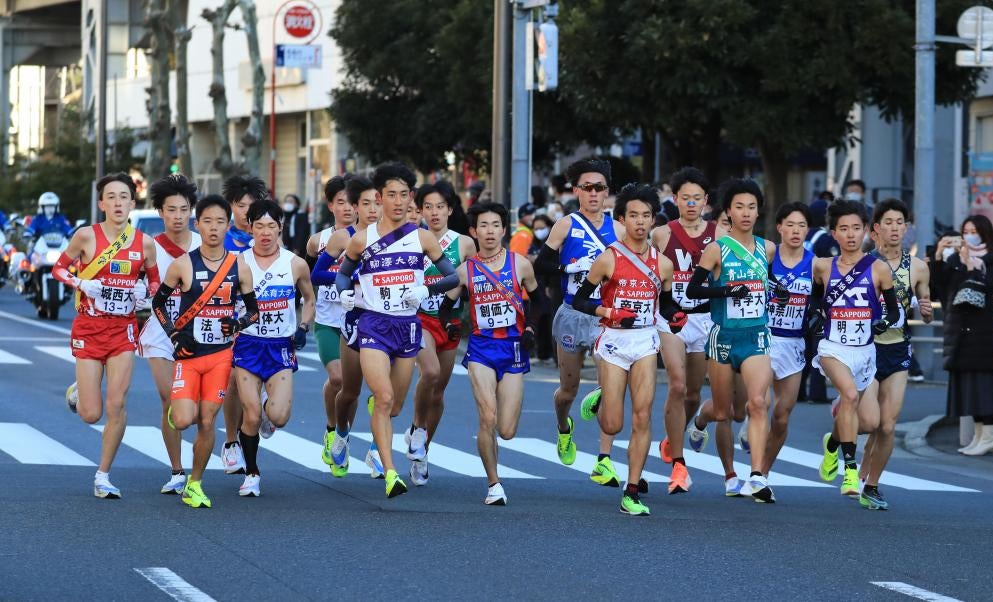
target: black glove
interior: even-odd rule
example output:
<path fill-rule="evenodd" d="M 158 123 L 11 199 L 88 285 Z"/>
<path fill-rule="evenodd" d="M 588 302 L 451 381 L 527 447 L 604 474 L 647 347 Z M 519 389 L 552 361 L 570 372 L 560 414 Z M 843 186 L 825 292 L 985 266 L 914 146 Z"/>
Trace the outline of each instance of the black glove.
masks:
<path fill-rule="evenodd" d="M 880 335 L 890 328 L 890 324 L 882 319 L 880 319 L 873 322 L 871 326 L 871 329 L 874 335 Z"/>
<path fill-rule="evenodd" d="M 454 341 L 458 340 L 461 333 L 461 329 L 459 325 L 453 322 L 449 322 L 445 324 L 445 328 L 449 341 Z"/>
<path fill-rule="evenodd" d="M 821 311 L 817 310 L 811 310 L 809 313 L 806 326 L 808 332 L 815 336 L 814 337 L 819 339 L 824 338 L 824 334 L 825 318 Z"/>
<path fill-rule="evenodd" d="M 184 330 L 174 330 L 170 336 L 170 339 L 174 347 L 174 359 L 187 359 L 194 356 L 196 348 L 196 341 L 192 334 Z"/>
<path fill-rule="evenodd" d="M 724 287 L 725 297 L 732 298 L 743 299 L 748 297 L 750 293 L 750 290 L 747 285 L 741 284 L 737 284 L 735 285 L 731 285 Z"/>
<path fill-rule="evenodd" d="M 299 350 L 303 349 L 306 345 L 307 341 L 307 330 L 302 326 L 298 326 L 294 335 L 293 336 L 293 345 L 295 350 Z"/>
<path fill-rule="evenodd" d="M 233 336 L 242 330 L 248 324 L 244 324 L 241 320 L 236 320 L 235 318 L 228 316 L 220 319 L 221 333 L 226 339 Z"/>
<path fill-rule="evenodd" d="M 773 292 L 775 296 L 776 304 L 781 307 L 785 307 L 789 302 L 791 294 L 788 288 L 777 282 Z"/>
<path fill-rule="evenodd" d="M 521 339 L 522 344 L 523 348 L 527 351 L 531 351 L 536 345 L 536 339 L 535 334 L 532 329 L 526 328 L 523 333 Z"/>

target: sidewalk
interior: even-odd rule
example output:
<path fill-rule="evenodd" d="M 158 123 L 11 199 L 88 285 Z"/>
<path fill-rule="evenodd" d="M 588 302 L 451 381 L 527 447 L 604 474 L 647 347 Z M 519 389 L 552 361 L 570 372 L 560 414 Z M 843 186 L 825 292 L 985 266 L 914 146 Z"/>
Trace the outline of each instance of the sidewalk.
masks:
<path fill-rule="evenodd" d="M 962 459 L 967 459 L 986 468 L 993 466 L 993 454 L 972 457 L 957 453 L 957 449 L 962 446 L 959 441 L 959 426 L 958 419 L 945 417 L 931 428 L 927 436 L 927 442 L 934 449 Z"/>

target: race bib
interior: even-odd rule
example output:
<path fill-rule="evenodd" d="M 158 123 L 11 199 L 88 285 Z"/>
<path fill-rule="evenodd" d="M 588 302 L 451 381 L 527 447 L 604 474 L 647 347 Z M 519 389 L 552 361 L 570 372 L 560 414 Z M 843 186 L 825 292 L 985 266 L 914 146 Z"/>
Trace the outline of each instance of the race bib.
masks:
<path fill-rule="evenodd" d="M 318 294 L 320 300 L 325 303 L 334 303 L 338 302 L 339 295 L 336 287 L 332 286 L 320 286 Z"/>
<path fill-rule="evenodd" d="M 423 301 L 420 306 L 420 311 L 432 314 L 438 313 L 445 296 L 444 292 L 430 296 Z M 428 286 L 442 279 L 441 275 L 434 274 L 432 275 L 425 275 L 424 280 L 424 285 Z M 456 300 L 455 306 L 457 309 L 460 305 L 460 300 Z"/>
<path fill-rule="evenodd" d="M 476 324 L 480 327 L 487 329 L 503 328 L 512 326 L 516 324 L 516 310 L 510 303 L 503 300 L 491 301 L 493 302 L 480 303 L 475 306 L 476 320 Z"/>
<path fill-rule="evenodd" d="M 575 296 L 582 284 L 587 278 L 588 272 L 584 271 L 571 274 L 565 274 L 568 278 L 567 283 L 567 293 L 570 295 Z M 589 298 L 599 300 L 601 297 L 600 290 L 600 286 L 597 286 Z"/>
<path fill-rule="evenodd" d="M 726 304 L 726 317 L 729 319 L 747 319 L 760 318 L 765 315 L 766 293 L 764 284 L 760 281 L 756 280 L 751 280 L 747 281 L 741 281 L 729 282 L 727 286 L 733 286 L 742 284 L 747 286 L 749 290 L 748 296 L 743 298 L 728 298 L 725 300 Z"/>
<path fill-rule="evenodd" d="M 638 327 L 649 326 L 655 324 L 655 306 L 654 302 L 648 300 L 616 295 L 614 299 L 614 308 L 627 310 L 637 314 L 633 326 Z"/>
<path fill-rule="evenodd" d="M 390 272 L 376 273 L 372 275 L 372 283 L 379 295 L 378 305 L 386 312 L 402 312 L 407 311 L 402 297 L 415 286 L 415 276 L 412 270 Z"/>
<path fill-rule="evenodd" d="M 101 295 L 93 300 L 94 308 L 100 312 L 107 314 L 123 316 L 131 314 L 135 312 L 136 301 L 133 290 L 108 286 L 104 285 L 102 289 Z"/>
<path fill-rule="evenodd" d="M 691 299 L 686 296 L 686 291 L 692 276 L 692 272 L 686 271 L 674 271 L 673 275 L 672 290 L 673 298 L 680 307 L 687 309 L 691 309 L 699 306 L 705 303 L 707 299 Z"/>
<path fill-rule="evenodd" d="M 178 319 L 180 314 L 180 304 L 181 300 L 179 291 L 175 291 L 166 301 L 166 310 L 171 320 L 174 324 Z"/>
<path fill-rule="evenodd" d="M 204 344 L 223 344 L 230 341 L 230 337 L 224 337 L 222 333 L 220 319 L 216 318 L 207 318 L 198 316 L 193 319 L 193 332 L 195 340 L 199 343 Z"/>
<path fill-rule="evenodd" d="M 867 307 L 863 308 L 846 308 L 832 307 L 829 312 L 831 340 L 844 345 L 861 346 L 869 343 L 871 335 L 872 309 Z"/>

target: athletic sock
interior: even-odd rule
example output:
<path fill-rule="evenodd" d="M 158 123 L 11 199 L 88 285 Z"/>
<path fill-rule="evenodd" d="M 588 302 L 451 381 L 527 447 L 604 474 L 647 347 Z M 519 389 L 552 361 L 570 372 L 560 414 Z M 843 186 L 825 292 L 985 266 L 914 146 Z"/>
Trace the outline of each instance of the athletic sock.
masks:
<path fill-rule="evenodd" d="M 564 432 L 561 428 L 557 429 L 559 434 L 565 435 L 570 433 L 572 431 L 571 430 L 568 426 Z"/>
<path fill-rule="evenodd" d="M 737 475 L 735 471 L 731 471 L 725 475 L 725 481 L 732 478 L 737 478 Z"/>
<path fill-rule="evenodd" d="M 246 473 L 252 475 L 259 475 L 257 464 L 257 456 L 259 445 L 260 437 L 257 433 L 255 436 L 249 436 L 242 432 L 239 432 L 239 439 L 244 452 L 246 467 Z"/>
<path fill-rule="evenodd" d="M 853 469 L 857 468 L 855 459 L 857 447 L 855 442 L 841 442 L 840 445 L 846 469 Z"/>
<path fill-rule="evenodd" d="M 331 433 L 336 428 L 329 425 L 327 426 L 326 427 L 326 432 L 329 433 Z"/>
<path fill-rule="evenodd" d="M 224 446 L 225 449 L 229 449 L 235 445 L 239 444 L 239 441 L 232 441 L 230 442 L 225 442 L 223 446 Z M 240 431 L 239 433 L 239 439 L 240 437 Z"/>
<path fill-rule="evenodd" d="M 98 470 L 95 474 L 95 480 L 100 480 L 104 481 L 109 480 L 109 472 L 103 472 Z"/>
<path fill-rule="evenodd" d="M 675 467 L 676 463 L 681 464 L 685 467 L 685 464 L 684 457 L 674 457 L 672 462 L 672 466 Z"/>
<path fill-rule="evenodd" d="M 177 470 L 179 471 L 173 470 L 172 473 L 173 476 L 184 475 L 186 475 L 185 474 L 184 470 Z"/>
<path fill-rule="evenodd" d="M 637 483 L 628 483 L 625 488 L 625 495 L 635 499 L 639 498 L 638 497 L 638 487 Z"/>
<path fill-rule="evenodd" d="M 610 457 L 610 455 L 601 453 L 602 454 L 598 454 L 597 461 L 600 462 Z"/>
<path fill-rule="evenodd" d="M 755 476 L 761 477 L 763 476 L 761 472 L 759 471 L 751 471 L 750 474 L 750 478 L 757 477 Z"/>
<path fill-rule="evenodd" d="M 826 445 L 828 452 L 832 453 L 836 452 L 840 444 L 840 442 L 831 435 L 828 440 Z"/>
<path fill-rule="evenodd" d="M 878 485 L 870 485 L 866 484 L 863 488 L 863 493 L 869 493 L 878 494 Z"/>

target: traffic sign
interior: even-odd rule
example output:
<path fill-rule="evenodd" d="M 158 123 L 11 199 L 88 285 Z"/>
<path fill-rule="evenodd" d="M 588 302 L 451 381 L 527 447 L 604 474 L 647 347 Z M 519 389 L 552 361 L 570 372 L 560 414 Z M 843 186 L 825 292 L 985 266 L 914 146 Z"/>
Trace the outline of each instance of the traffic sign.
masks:
<path fill-rule="evenodd" d="M 316 19 L 314 14 L 308 6 L 300 5 L 294 5 L 289 8 L 284 15 L 283 21 L 286 32 L 291 36 L 297 38 L 306 38 L 312 35 L 316 26 Z"/>
<path fill-rule="evenodd" d="M 276 47 L 276 67 L 282 67 L 311 68 L 320 68 L 322 61 L 321 45 L 306 45 L 278 44 Z"/>
<path fill-rule="evenodd" d="M 977 52 L 974 50 L 958 50 L 956 53 L 956 65 L 966 67 L 993 67 L 993 51 L 987 51 L 985 50 Z"/>
<path fill-rule="evenodd" d="M 973 6 L 962 13 L 958 21 L 957 30 L 959 37 L 968 40 L 970 44 L 978 42 L 979 47 L 984 49 L 993 46 L 993 9 L 983 6 Z"/>

